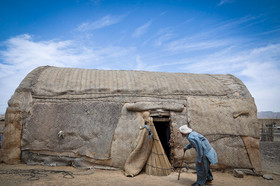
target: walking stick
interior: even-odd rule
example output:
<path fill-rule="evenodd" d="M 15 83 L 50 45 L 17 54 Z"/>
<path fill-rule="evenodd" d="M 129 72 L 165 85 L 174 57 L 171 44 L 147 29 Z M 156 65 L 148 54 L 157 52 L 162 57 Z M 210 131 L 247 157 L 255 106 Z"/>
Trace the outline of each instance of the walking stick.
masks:
<path fill-rule="evenodd" d="M 180 175 L 182 167 L 184 160 L 186 150 L 185 149 L 183 156 L 181 164 L 179 171 L 178 180 L 180 179 Z"/>

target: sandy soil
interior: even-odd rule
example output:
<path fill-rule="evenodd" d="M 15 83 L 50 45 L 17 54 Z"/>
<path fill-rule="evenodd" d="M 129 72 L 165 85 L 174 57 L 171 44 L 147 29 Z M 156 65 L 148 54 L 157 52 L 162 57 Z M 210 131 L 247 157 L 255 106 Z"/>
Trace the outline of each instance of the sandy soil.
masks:
<path fill-rule="evenodd" d="M 263 172 L 273 173 L 274 172 L 280 174 L 280 141 L 277 141 L 273 142 L 260 142 L 260 150 L 262 161 L 262 168 Z"/>
<path fill-rule="evenodd" d="M 196 181 L 196 174 L 192 171 L 182 172 L 180 176 L 180 180 L 178 180 L 178 172 L 173 172 L 168 176 L 160 177 L 147 175 L 143 173 L 133 178 L 126 177 L 121 170 L 103 170 L 99 169 L 85 170 L 77 169 L 67 166 L 57 167 L 39 166 L 41 165 L 34 166 L 22 164 L 16 165 L 10 165 L 0 164 L 0 186 L 19 186 L 53 185 L 97 185 L 103 186 L 107 185 L 122 186 L 129 185 L 138 186 L 143 186 L 158 185 L 163 186 L 190 185 Z M 260 176 L 245 175 L 244 178 L 235 178 L 231 172 L 213 172 L 214 180 L 210 185 L 215 186 L 267 186 L 280 186 L 280 142 L 261 142 L 260 145 L 261 158 L 262 158 L 263 173 L 272 175 L 273 180 L 266 180 Z M 37 170 L 31 174 L 25 171 L 31 169 Z M 74 175 L 65 174 L 66 173 L 71 173 Z M 18 172 L 13 172 L 14 170 Z"/>
<path fill-rule="evenodd" d="M 180 180 L 178 180 L 178 172 L 173 172 L 168 176 L 162 177 L 154 176 L 150 176 L 143 173 L 133 178 L 125 177 L 121 170 L 103 170 L 97 169 L 87 170 L 82 170 L 76 169 L 72 167 L 58 167 L 34 166 L 27 165 L 23 164 L 17 165 L 8 165 L 0 164 L 0 185 L 8 186 L 19 185 L 89 185 L 113 185 L 115 186 L 132 185 L 138 186 L 153 185 L 169 186 L 170 185 L 174 186 L 178 185 L 191 185 L 196 179 L 196 174 L 190 171 L 186 172 L 182 172 L 180 176 Z M 255 176 L 245 175 L 244 178 L 235 178 L 232 173 L 213 172 L 214 178 L 215 179 L 210 185 L 220 186 L 224 185 L 231 186 L 235 185 L 242 186 L 248 186 L 252 185 L 256 186 L 260 185 L 261 186 L 280 186 L 280 175 L 273 174 L 274 180 L 266 180 L 261 177 Z M 1 174 L 1 173 L 13 170 L 28 170 L 31 169 L 41 170 L 41 173 L 42 174 L 34 174 L 35 178 L 30 174 Z M 68 175 L 64 176 L 63 172 L 57 172 L 59 171 L 69 171 L 73 173 L 73 177 Z M 57 173 L 52 172 L 50 171 L 56 171 Z M 49 170 L 46 172 L 42 172 L 43 171 Z"/>

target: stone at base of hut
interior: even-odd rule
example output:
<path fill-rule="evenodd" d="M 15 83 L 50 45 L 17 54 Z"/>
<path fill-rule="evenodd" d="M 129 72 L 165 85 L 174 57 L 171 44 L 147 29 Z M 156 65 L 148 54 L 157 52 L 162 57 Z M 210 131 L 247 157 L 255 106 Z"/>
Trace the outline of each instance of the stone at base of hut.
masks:
<path fill-rule="evenodd" d="M 244 173 L 241 171 L 237 169 L 234 169 L 233 171 L 234 177 L 241 178 L 245 177 L 244 176 Z"/>
<path fill-rule="evenodd" d="M 181 172 L 188 172 L 188 169 L 187 168 L 183 168 L 182 167 Z"/>
<path fill-rule="evenodd" d="M 272 175 L 266 174 L 264 174 L 263 177 L 264 179 L 269 180 L 273 180 L 273 179 Z"/>
<path fill-rule="evenodd" d="M 260 176 L 261 176 L 261 174 L 257 172 L 252 171 L 254 170 L 248 169 L 237 169 L 247 175 Z"/>

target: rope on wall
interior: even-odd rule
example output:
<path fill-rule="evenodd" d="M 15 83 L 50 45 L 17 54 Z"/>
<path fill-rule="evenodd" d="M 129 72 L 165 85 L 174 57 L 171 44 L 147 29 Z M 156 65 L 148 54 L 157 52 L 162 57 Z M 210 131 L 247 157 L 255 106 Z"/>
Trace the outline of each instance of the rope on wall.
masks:
<path fill-rule="evenodd" d="M 50 174 L 60 174 L 60 172 L 63 176 L 63 178 L 69 179 L 73 179 L 74 177 L 74 175 L 90 175 L 94 173 L 94 172 L 91 168 L 91 171 L 76 171 L 79 172 L 84 172 L 82 173 L 74 173 L 70 171 L 56 170 L 35 169 L 30 169 L 26 170 L 22 169 L 12 169 L 10 170 L 0 170 L 0 175 L 3 174 L 10 174 L 22 176 L 27 177 L 27 180 L 31 181 L 35 181 L 40 179 L 42 177 L 47 177 L 49 173 Z"/>

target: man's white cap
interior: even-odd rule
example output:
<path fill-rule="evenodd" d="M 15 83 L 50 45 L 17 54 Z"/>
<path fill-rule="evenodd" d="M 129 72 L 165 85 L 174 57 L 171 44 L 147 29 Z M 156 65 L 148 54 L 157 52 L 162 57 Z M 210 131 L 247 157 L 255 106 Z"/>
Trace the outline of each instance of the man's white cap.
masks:
<path fill-rule="evenodd" d="M 188 125 L 184 125 L 180 127 L 179 130 L 180 132 L 184 134 L 188 134 L 192 132 L 192 129 L 187 126 Z"/>

